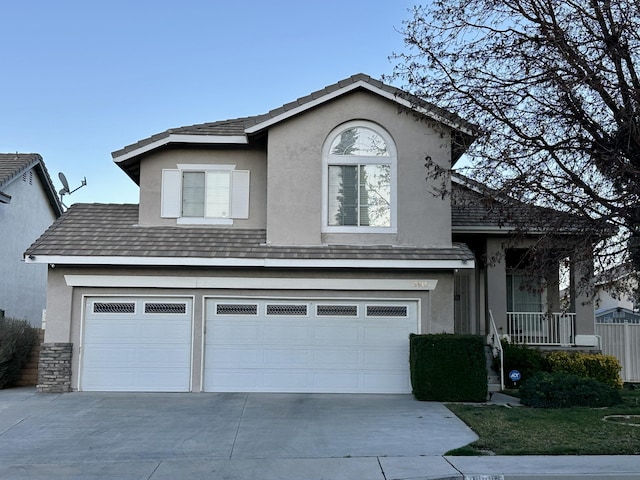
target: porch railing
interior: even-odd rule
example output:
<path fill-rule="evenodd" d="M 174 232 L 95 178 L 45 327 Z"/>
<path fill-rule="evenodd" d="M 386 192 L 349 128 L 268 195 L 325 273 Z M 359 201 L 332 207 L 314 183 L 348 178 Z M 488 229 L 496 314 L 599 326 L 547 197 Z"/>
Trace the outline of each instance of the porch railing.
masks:
<path fill-rule="evenodd" d="M 551 314 L 536 312 L 507 312 L 508 334 L 512 342 L 534 345 L 565 346 L 569 346 L 574 343 L 575 335 L 575 313 L 551 313 Z"/>
<path fill-rule="evenodd" d="M 501 391 L 504 390 L 504 378 L 503 374 L 504 368 L 504 358 L 503 349 L 501 341 L 500 334 L 496 326 L 491 310 L 489 310 L 490 324 L 489 344 L 492 349 L 492 353 L 494 357 L 499 357 L 500 365 L 500 370 L 499 374 L 500 378 L 500 387 Z"/>

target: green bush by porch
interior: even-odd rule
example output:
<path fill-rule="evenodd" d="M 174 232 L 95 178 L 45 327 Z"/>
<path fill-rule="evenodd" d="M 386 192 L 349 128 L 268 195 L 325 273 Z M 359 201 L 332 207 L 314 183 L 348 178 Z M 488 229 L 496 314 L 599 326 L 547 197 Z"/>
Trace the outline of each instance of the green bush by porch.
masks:
<path fill-rule="evenodd" d="M 481 402 L 487 399 L 487 375 L 484 337 L 471 335 L 436 334 L 418 335 L 410 335 L 410 360 L 411 378 L 413 393 L 418 400 L 431 401 L 464 401 Z"/>
<path fill-rule="evenodd" d="M 617 389 L 622 388 L 623 382 L 620 376 L 621 366 L 620 362 L 615 356 L 599 354 L 592 354 L 564 352 L 552 352 L 546 357 L 550 372 L 562 372 L 577 375 L 581 377 L 594 379 Z"/>
<path fill-rule="evenodd" d="M 623 383 L 620 376 L 621 366 L 617 358 L 613 356 L 596 353 L 570 352 L 563 351 L 545 352 L 537 348 L 526 345 L 503 343 L 504 367 L 503 376 L 506 386 L 514 386 L 508 375 L 511 370 L 519 370 L 522 377 L 521 382 L 531 378 L 538 372 L 545 372 L 550 373 L 555 372 L 572 374 L 580 377 L 596 380 L 617 389 L 622 388 Z M 494 358 L 493 368 L 497 373 L 499 370 L 499 358 Z"/>
<path fill-rule="evenodd" d="M 545 372 L 539 372 L 529 379 L 523 382 L 519 389 L 522 405 L 538 408 L 553 408 L 586 407 L 598 408 L 614 406 L 622 402 L 619 390 L 593 379 L 562 372 L 549 373 Z"/>

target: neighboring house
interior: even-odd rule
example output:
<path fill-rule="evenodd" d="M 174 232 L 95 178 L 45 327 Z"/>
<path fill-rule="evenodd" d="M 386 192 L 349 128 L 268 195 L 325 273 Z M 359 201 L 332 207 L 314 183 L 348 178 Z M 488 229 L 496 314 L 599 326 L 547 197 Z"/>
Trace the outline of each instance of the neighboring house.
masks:
<path fill-rule="evenodd" d="M 46 306 L 47 276 L 47 265 L 26 265 L 23 258 L 24 251 L 35 239 L 63 213 L 61 204 L 41 156 L 37 154 L 12 154 L 0 154 L 0 229 L 1 233 L 0 248 L 0 310 L 5 316 L 28 320 L 32 326 L 40 327 L 44 310 Z"/>
<path fill-rule="evenodd" d="M 628 267 L 623 265 L 602 273 L 595 280 L 595 285 L 596 289 L 594 297 L 594 302 L 596 321 L 600 323 L 622 323 L 626 320 L 632 323 L 640 323 L 640 314 L 638 313 L 637 294 L 637 280 L 635 276 L 630 274 Z"/>
<path fill-rule="evenodd" d="M 638 282 L 629 265 L 620 265 L 598 275 L 595 280 L 595 299 L 596 333 L 600 339 L 602 353 L 617 357 L 622 367 L 620 374 L 623 381 L 636 383 L 640 381 L 640 314 L 638 310 L 637 295 Z"/>
<path fill-rule="evenodd" d="M 41 357 L 42 390 L 339 392 L 407 393 L 411 390 L 408 365 L 408 334 L 413 333 L 488 333 L 488 311 L 506 334 L 513 323 L 522 335 L 524 319 L 512 323 L 510 315 L 537 302 L 526 328 L 536 329 L 539 342 L 556 345 L 573 344 L 579 335 L 594 335 L 593 308 L 575 300 L 576 310 L 548 320 L 543 314 L 556 305 L 557 291 L 525 299 L 518 297 L 517 276 L 508 263 L 486 264 L 479 257 L 500 248 L 508 233 L 481 211 L 452 210 L 451 197 L 433 196 L 431 181 L 425 181 L 424 157 L 428 156 L 448 170 L 474 138 L 475 128 L 452 114 L 412 98 L 361 73 L 263 115 L 170 129 L 113 153 L 114 162 L 140 187 L 140 205 L 76 204 L 24 253 L 27 262 L 49 264 L 47 328 Z M 560 318 L 568 324 L 561 337 L 540 326 L 558 323 Z M 458 177 L 452 186 L 466 195 L 477 194 Z"/>

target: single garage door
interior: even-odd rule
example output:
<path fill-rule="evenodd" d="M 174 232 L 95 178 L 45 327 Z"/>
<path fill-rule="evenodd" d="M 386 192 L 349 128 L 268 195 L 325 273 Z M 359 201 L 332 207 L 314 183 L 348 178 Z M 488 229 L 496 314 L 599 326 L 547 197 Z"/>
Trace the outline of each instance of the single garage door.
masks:
<path fill-rule="evenodd" d="M 192 300 L 182 298 L 112 298 L 96 297 L 87 299 L 83 332 L 83 346 L 81 358 L 81 376 L 80 389 L 87 391 L 145 391 L 182 392 L 190 390 L 192 327 Z"/>
<path fill-rule="evenodd" d="M 214 392 L 305 392 L 328 393 L 410 393 L 409 356 L 409 333 L 417 333 L 417 302 L 372 302 L 337 300 L 310 301 L 290 300 L 260 300 L 208 299 L 206 303 L 205 357 L 204 364 L 204 390 Z"/>

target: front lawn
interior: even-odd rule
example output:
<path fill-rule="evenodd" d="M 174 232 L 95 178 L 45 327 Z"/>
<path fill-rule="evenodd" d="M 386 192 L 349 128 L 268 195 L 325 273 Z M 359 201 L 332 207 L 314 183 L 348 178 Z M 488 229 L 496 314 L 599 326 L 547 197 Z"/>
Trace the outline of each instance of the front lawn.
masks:
<path fill-rule="evenodd" d="M 623 403 L 614 407 L 593 409 L 589 408 L 540 409 L 491 405 L 448 404 L 447 407 L 473 429 L 480 439 L 466 447 L 449 452 L 448 455 L 481 455 L 485 454 L 508 455 L 597 455 L 640 454 L 640 426 L 631 426 L 624 423 L 640 424 L 640 390 L 622 390 Z M 623 417 L 614 417 L 606 422 L 604 418 L 610 415 L 617 415 Z"/>

